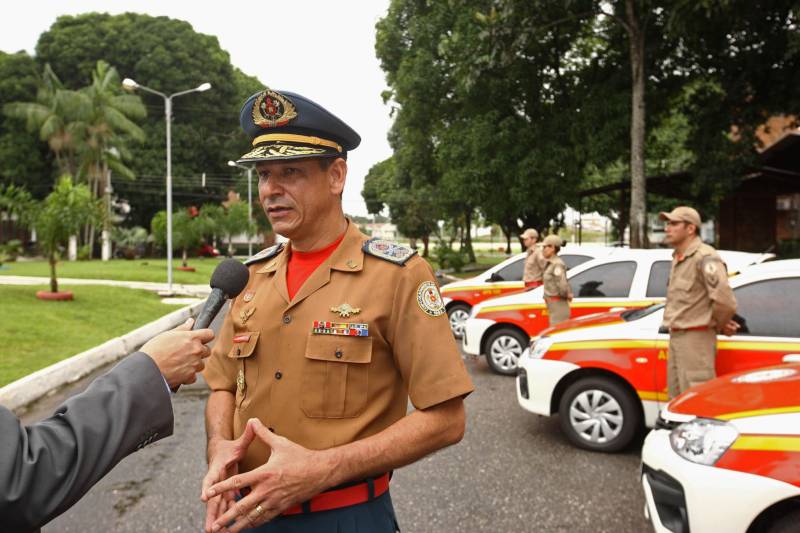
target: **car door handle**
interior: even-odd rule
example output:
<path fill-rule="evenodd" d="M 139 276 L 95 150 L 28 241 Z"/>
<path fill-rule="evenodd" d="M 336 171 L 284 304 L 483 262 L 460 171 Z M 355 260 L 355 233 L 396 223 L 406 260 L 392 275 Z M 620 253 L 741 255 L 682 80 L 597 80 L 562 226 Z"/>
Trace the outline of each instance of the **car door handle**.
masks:
<path fill-rule="evenodd" d="M 785 363 L 800 363 L 800 354 L 787 354 L 783 356 L 782 361 Z"/>

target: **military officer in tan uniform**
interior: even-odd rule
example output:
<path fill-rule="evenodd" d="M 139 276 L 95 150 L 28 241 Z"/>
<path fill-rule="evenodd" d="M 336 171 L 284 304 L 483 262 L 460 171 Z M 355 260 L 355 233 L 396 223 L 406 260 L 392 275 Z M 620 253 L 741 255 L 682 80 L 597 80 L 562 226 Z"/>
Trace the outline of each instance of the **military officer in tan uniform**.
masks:
<path fill-rule="evenodd" d="M 407 247 L 365 236 L 342 212 L 341 196 L 347 175 L 346 153 L 359 145 L 360 137 L 342 121 L 302 95 L 267 89 L 251 97 L 241 110 L 240 121 L 254 148 L 238 161 L 257 165 L 259 198 L 275 232 L 289 238 L 289 243 L 264 250 L 249 260 L 250 283 L 233 302 L 204 373 L 211 391 L 206 411 L 209 471 L 204 481 L 202 498 L 208 502 L 206 530 L 217 531 L 230 522 L 229 530 L 326 532 L 343 531 L 394 532 L 397 526 L 388 488 L 391 472 L 461 439 L 466 428 L 463 400 L 474 388 L 455 344 L 434 275 L 428 263 Z M 407 415 L 408 398 L 416 409 Z"/>
<path fill-rule="evenodd" d="M 571 288 L 566 277 L 567 268 L 562 259 L 557 255 L 561 248 L 562 240 L 556 235 L 549 235 L 543 240 L 542 254 L 546 262 L 546 266 L 543 273 L 544 299 L 547 306 L 550 326 L 566 321 L 570 318 L 570 309 L 569 304 L 573 297 Z"/>
<path fill-rule="evenodd" d="M 666 240 L 674 249 L 663 321 L 670 332 L 668 363 L 668 388 L 671 399 L 691 386 L 704 382 L 715 377 L 715 364 L 717 333 L 732 334 L 740 327 L 732 319 L 736 311 L 736 300 L 728 282 L 726 267 L 713 247 L 703 243 L 698 236 L 701 220 L 697 211 L 691 207 L 679 206 L 669 213 L 661 212 L 659 217 L 666 222 Z"/>
<path fill-rule="evenodd" d="M 542 285 L 543 273 L 546 263 L 541 251 L 541 247 L 537 245 L 538 237 L 538 232 L 534 229 L 528 227 L 521 235 L 522 240 L 527 250 L 527 254 L 524 265 L 523 280 L 526 290 L 531 290 Z"/>

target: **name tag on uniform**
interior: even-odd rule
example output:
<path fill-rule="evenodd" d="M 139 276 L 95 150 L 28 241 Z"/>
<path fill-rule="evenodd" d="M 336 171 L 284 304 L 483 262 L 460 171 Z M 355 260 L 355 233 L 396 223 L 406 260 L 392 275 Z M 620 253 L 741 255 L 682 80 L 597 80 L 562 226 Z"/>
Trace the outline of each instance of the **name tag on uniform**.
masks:
<path fill-rule="evenodd" d="M 341 323 L 326 321 L 314 321 L 312 332 L 315 334 L 336 335 L 349 336 L 368 336 L 368 324 L 364 323 Z"/>
<path fill-rule="evenodd" d="M 250 334 L 241 334 L 243 335 L 238 335 L 233 338 L 233 343 L 245 343 L 249 342 L 250 338 Z"/>

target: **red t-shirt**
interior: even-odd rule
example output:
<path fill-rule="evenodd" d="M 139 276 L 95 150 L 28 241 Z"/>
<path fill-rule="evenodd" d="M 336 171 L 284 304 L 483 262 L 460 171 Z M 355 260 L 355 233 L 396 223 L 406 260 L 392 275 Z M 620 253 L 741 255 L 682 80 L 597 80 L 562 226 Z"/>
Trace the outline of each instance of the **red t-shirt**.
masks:
<path fill-rule="evenodd" d="M 330 245 L 320 250 L 309 252 L 301 252 L 289 249 L 291 254 L 288 262 L 286 278 L 287 282 L 287 288 L 290 299 L 293 299 L 296 294 L 310 275 L 329 257 L 342 241 L 346 232 Z"/>

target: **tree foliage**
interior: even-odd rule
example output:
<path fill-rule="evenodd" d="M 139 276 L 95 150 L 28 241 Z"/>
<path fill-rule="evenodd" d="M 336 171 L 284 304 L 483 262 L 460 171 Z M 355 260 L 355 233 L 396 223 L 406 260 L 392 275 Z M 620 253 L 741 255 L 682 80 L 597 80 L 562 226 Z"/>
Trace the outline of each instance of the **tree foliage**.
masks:
<path fill-rule="evenodd" d="M 65 246 L 70 236 L 75 235 L 85 224 L 97 224 L 102 221 L 103 213 L 101 206 L 85 184 L 74 184 L 70 176 L 66 175 L 61 177 L 50 194 L 43 201 L 37 201 L 24 189 L 18 187 L 10 186 L 0 191 L 0 208 L 15 213 L 24 226 L 35 229 L 38 243 L 50 263 L 50 284 L 52 293 L 58 291 L 56 268 L 61 248 Z"/>
<path fill-rule="evenodd" d="M 25 185 L 32 194 L 42 199 L 52 187 L 53 179 L 51 175 L 51 156 L 46 144 L 39 140 L 38 136 L 28 134 L 24 119 L 10 117 L 1 112 L 0 117 L 0 182 L 7 184 Z M 33 58 L 24 52 L 9 54 L 0 51 L 0 109 L 7 103 L 29 99 L 35 93 L 39 81 L 40 67 Z"/>
<path fill-rule="evenodd" d="M 212 90 L 178 97 L 173 101 L 172 151 L 174 200 L 177 205 L 191 205 L 210 195 L 223 198 L 228 186 L 222 178 L 231 175 L 225 162 L 246 150 L 248 142 L 238 127 L 238 111 L 245 98 L 263 88 L 263 84 L 232 66 L 228 53 L 222 50 L 216 37 L 197 33 L 189 23 L 168 18 L 129 13 L 118 15 L 89 13 L 80 15 L 59 17 L 49 30 L 42 34 L 36 47 L 36 59 L 41 64 L 49 63 L 67 89 L 77 89 L 87 84 L 101 59 L 115 68 L 121 78 L 129 77 L 144 85 L 167 94 L 193 88 L 206 81 L 212 83 Z M 136 177 L 136 181 L 118 180 L 114 186 L 117 193 L 132 205 L 128 223 L 146 226 L 165 202 L 165 125 L 163 100 L 155 95 L 140 93 L 148 114 L 141 126 L 146 140 L 141 144 L 128 146 L 131 157 L 127 166 Z M 200 177 L 203 172 L 214 178 L 202 190 Z"/>
<path fill-rule="evenodd" d="M 395 122 L 388 138 L 395 151 L 391 163 L 374 166 L 365 184 L 364 196 L 372 213 L 386 206 L 399 227 L 415 212 L 415 203 L 435 199 L 424 215 L 468 226 L 474 212 L 499 225 L 509 238 L 524 227 L 559 226 L 559 215 L 567 204 L 577 207 L 579 190 L 654 175 L 689 170 L 696 178 L 690 188 L 700 208 L 712 214 L 719 197 L 732 188 L 754 160 L 755 131 L 768 117 L 778 114 L 797 116 L 800 46 L 797 0 L 744 1 L 628 0 L 550 2 L 546 0 L 393 0 L 385 17 L 377 25 L 376 51 L 390 87 L 384 98 L 391 103 Z M 617 219 L 620 233 L 629 222 L 630 199 L 615 195 L 589 198 L 581 207 L 600 211 Z M 651 212 L 672 201 L 650 192 L 646 197 Z"/>

